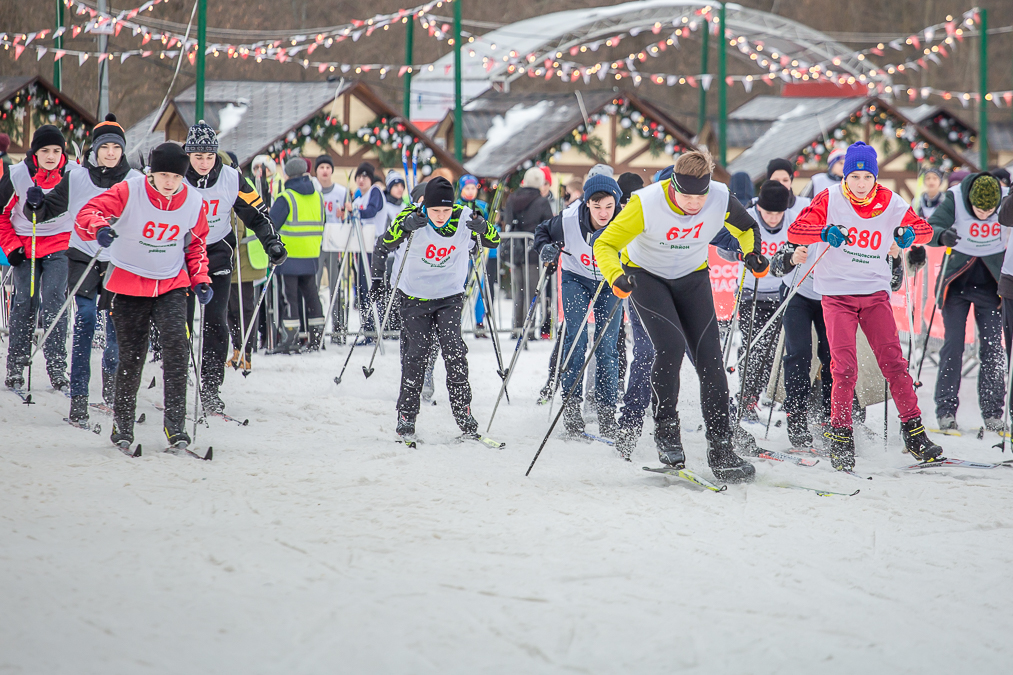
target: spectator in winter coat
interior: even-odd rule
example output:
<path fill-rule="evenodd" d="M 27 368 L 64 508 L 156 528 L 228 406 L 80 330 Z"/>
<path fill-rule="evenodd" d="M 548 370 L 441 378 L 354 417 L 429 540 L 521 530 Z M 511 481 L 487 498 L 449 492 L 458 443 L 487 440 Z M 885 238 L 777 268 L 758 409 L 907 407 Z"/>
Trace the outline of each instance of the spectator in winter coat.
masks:
<path fill-rule="evenodd" d="M 826 172 L 813 175 L 810 183 L 803 192 L 803 196 L 807 197 L 811 199 L 827 188 L 840 183 L 843 177 L 843 169 L 847 146 L 839 145 L 832 150 L 828 157 L 828 167 Z"/>
<path fill-rule="evenodd" d="M 183 181 L 190 161 L 178 144 L 166 142 L 152 150 L 149 175 L 130 178 L 89 201 L 77 215 L 76 230 L 83 241 L 96 241 L 110 252 L 111 269 L 104 288 L 113 293 L 112 312 L 119 343 L 112 442 L 124 449 L 132 445 L 137 393 L 148 349 L 151 324 L 158 329 L 163 359 L 164 413 L 163 428 L 171 448 L 185 448 L 191 440 L 185 430 L 186 395 L 190 350 L 186 325 L 188 292 L 191 288 L 200 304 L 207 304 L 214 294 L 211 288 L 205 239 L 209 232 L 201 193 Z"/>
<path fill-rule="evenodd" d="M 523 232 L 534 233 L 538 224 L 553 217 L 549 201 L 541 193 L 545 180 L 544 174 L 539 167 L 532 167 L 526 171 L 519 189 L 509 197 L 504 208 L 503 219 L 507 232 Z M 530 300 L 534 297 L 539 276 L 538 254 L 533 247 L 529 247 L 526 239 L 512 239 L 510 256 L 513 306 L 513 327 L 517 336 L 524 323 Z"/>
<path fill-rule="evenodd" d="M 915 212 L 924 219 L 929 219 L 937 208 L 941 205 L 945 194 L 941 189 L 944 178 L 944 174 L 940 169 L 933 167 L 924 171 L 922 175 L 923 186 L 925 190 L 920 196 L 915 206 Z"/>

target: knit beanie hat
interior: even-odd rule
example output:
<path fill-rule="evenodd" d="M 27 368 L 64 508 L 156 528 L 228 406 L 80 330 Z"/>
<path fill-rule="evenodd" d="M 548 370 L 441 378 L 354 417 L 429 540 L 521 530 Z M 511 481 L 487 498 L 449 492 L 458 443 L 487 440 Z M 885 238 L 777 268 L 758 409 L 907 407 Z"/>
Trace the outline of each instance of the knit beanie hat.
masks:
<path fill-rule="evenodd" d="M 58 146 L 65 151 L 66 147 L 66 141 L 64 135 L 56 126 L 47 124 L 39 127 L 35 130 L 30 147 L 32 152 L 36 152 L 43 147 L 52 146 Z"/>
<path fill-rule="evenodd" d="M 653 178 L 653 182 L 659 182 L 670 179 L 674 174 L 674 164 L 666 167 L 656 172 Z"/>
<path fill-rule="evenodd" d="M 794 168 L 792 164 L 789 160 L 781 158 L 774 158 L 769 161 L 767 165 L 766 176 L 768 181 L 774 173 L 779 170 L 786 171 L 789 177 L 793 176 Z"/>
<path fill-rule="evenodd" d="M 933 174 L 937 176 L 941 182 L 944 178 L 944 172 L 939 168 L 935 167 L 931 167 L 923 171 L 922 176 L 923 178 L 929 174 Z"/>
<path fill-rule="evenodd" d="M 293 178 L 307 174 L 307 166 L 305 160 L 301 157 L 293 157 L 286 161 L 284 168 L 285 175 L 289 178 Z"/>
<path fill-rule="evenodd" d="M 521 183 L 521 187 L 529 187 L 539 189 L 545 184 L 545 178 L 544 174 L 539 167 L 530 167 L 525 173 Z"/>
<path fill-rule="evenodd" d="M 837 147 L 831 151 L 828 157 L 828 170 L 834 166 L 839 161 L 843 161 L 846 155 L 847 148 L 841 147 Z"/>
<path fill-rule="evenodd" d="M 203 120 L 201 120 L 189 128 L 183 148 L 187 154 L 194 153 L 217 153 L 219 146 L 218 139 L 214 129 Z"/>
<path fill-rule="evenodd" d="M 761 185 L 757 205 L 764 210 L 770 212 L 783 212 L 788 209 L 790 200 L 790 190 L 778 181 L 768 180 Z"/>
<path fill-rule="evenodd" d="M 455 195 L 453 186 L 446 178 L 440 177 L 436 177 L 427 182 L 424 195 L 426 208 L 441 207 L 452 207 L 455 202 Z"/>
<path fill-rule="evenodd" d="M 125 133 L 121 125 L 117 123 L 115 115 L 109 112 L 106 116 L 104 121 L 96 124 L 91 133 L 92 142 L 90 147 L 97 149 L 108 143 L 113 143 L 119 145 L 124 151 L 126 147 Z"/>
<path fill-rule="evenodd" d="M 4 133 L 0 133 L 0 153 L 5 153 L 9 149 L 10 143 L 10 138 L 8 134 Z"/>
<path fill-rule="evenodd" d="M 333 170 L 334 164 L 332 158 L 328 155 L 324 154 L 317 157 L 314 166 L 314 170 L 324 164 L 330 165 Z"/>
<path fill-rule="evenodd" d="M 622 192 L 616 180 L 609 176 L 602 174 L 598 174 L 587 179 L 583 186 L 583 200 L 586 204 L 591 196 L 600 192 L 604 192 L 613 196 L 615 200 L 615 204 L 618 205 L 622 197 Z"/>
<path fill-rule="evenodd" d="M 973 207 L 990 212 L 996 209 L 999 205 L 1001 197 L 1001 186 L 997 178 L 988 174 L 981 174 L 976 177 L 971 186 L 969 194 L 969 200 Z"/>
<path fill-rule="evenodd" d="M 544 175 L 546 185 L 551 185 L 552 181 L 552 174 L 550 169 L 546 166 L 542 166 L 541 169 Z"/>
<path fill-rule="evenodd" d="M 644 187 L 644 179 L 637 173 L 627 172 L 620 175 L 617 182 L 622 192 L 621 204 L 628 202 L 633 192 L 634 192 Z"/>
<path fill-rule="evenodd" d="M 415 186 L 410 192 L 410 196 L 412 203 L 418 203 L 419 199 L 423 198 L 425 194 L 425 191 L 428 185 L 428 181 L 423 181 Z"/>
<path fill-rule="evenodd" d="M 609 177 L 614 177 L 614 171 L 612 167 L 605 164 L 600 163 L 593 166 L 587 173 L 587 178 L 590 178 L 596 175 L 605 175 Z"/>
<path fill-rule="evenodd" d="M 274 174 L 277 168 L 277 165 L 273 158 L 267 155 L 262 154 L 255 157 L 252 163 L 252 167 L 255 168 L 259 166 L 263 167 L 269 175 Z"/>
<path fill-rule="evenodd" d="M 149 159 L 149 165 L 150 173 L 166 172 L 184 175 L 190 165 L 189 158 L 182 148 L 178 144 L 171 142 L 164 142 L 152 150 Z"/>
<path fill-rule="evenodd" d="M 993 168 L 989 173 L 996 178 L 997 178 L 1001 186 L 1009 187 L 1011 180 L 1011 174 L 1006 168 Z"/>
<path fill-rule="evenodd" d="M 402 185 L 406 185 L 405 179 L 397 172 L 395 170 L 391 170 L 387 172 L 385 183 L 388 190 L 394 185 L 400 182 Z"/>
<path fill-rule="evenodd" d="M 369 177 L 372 182 L 375 173 L 375 169 L 371 163 L 367 162 L 362 162 L 357 168 L 353 178 L 357 179 L 364 174 Z"/>
<path fill-rule="evenodd" d="M 845 177 L 855 171 L 866 171 L 870 173 L 875 177 L 878 177 L 878 169 L 877 154 L 875 149 L 860 141 L 851 145 L 848 149 L 845 156 L 843 173 Z"/>
<path fill-rule="evenodd" d="M 478 178 L 470 174 L 466 174 L 461 176 L 458 182 L 459 184 L 459 190 L 463 190 L 463 188 L 469 185 L 473 185 L 478 186 L 479 182 Z"/>

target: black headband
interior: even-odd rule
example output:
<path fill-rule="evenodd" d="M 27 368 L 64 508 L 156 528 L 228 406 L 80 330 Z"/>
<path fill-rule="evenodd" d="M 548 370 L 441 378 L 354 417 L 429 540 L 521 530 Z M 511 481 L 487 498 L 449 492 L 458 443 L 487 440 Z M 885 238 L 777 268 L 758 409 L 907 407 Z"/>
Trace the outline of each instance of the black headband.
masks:
<path fill-rule="evenodd" d="M 692 195 L 704 195 L 708 193 L 711 180 L 710 174 L 700 177 L 675 172 L 677 173 L 673 173 L 672 183 L 676 191 L 683 194 Z"/>

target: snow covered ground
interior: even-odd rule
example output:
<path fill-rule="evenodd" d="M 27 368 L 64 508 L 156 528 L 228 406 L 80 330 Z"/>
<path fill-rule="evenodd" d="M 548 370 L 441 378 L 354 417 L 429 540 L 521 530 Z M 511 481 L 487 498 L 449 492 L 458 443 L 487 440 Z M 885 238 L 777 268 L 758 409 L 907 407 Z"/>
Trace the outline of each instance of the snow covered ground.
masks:
<path fill-rule="evenodd" d="M 148 418 L 135 432 L 146 449 L 141 459 L 129 459 L 108 445 L 109 420 L 101 415 L 102 437 L 64 425 L 68 399 L 42 389 L 29 409 L 12 393 L 0 392 L 0 673 L 670 673 L 956 673 L 1008 673 L 1013 653 L 1008 637 L 1013 597 L 1013 469 L 898 472 L 911 459 L 901 455 L 894 414 L 888 451 L 879 439 L 859 440 L 859 470 L 875 476 L 869 482 L 833 472 L 826 461 L 809 469 L 757 460 L 758 481 L 717 495 L 640 469 L 658 463 L 648 429 L 631 463 L 622 462 L 605 446 L 551 440 L 529 479 L 523 474 L 547 426 L 547 409 L 534 405 L 552 345 L 541 341 L 522 354 L 511 388 L 512 405 L 502 405 L 491 434 L 509 445 L 500 451 L 458 443 L 438 365 L 437 406 L 423 410 L 418 428 L 426 443 L 413 451 L 393 442 L 398 369 L 394 342 L 368 381 L 360 372 L 369 350 L 358 348 L 340 386 L 333 383 L 348 348 L 295 357 L 257 355 L 248 380 L 230 371 L 223 390 L 230 414 L 251 419 L 245 429 L 217 419 L 198 431 L 197 444 L 216 448 L 213 463 L 161 454 L 160 414 L 152 407 L 162 389 L 142 389 L 138 411 Z M 469 340 L 475 415 L 485 429 L 499 383 L 489 341 Z M 980 442 L 972 435 L 940 439 L 949 455 L 984 461 L 1001 459 L 993 433 Z M 685 369 L 682 405 L 686 429 L 700 424 L 696 376 Z M 690 466 L 708 478 L 702 433 L 686 433 Z M 972 379 L 964 381 L 961 426 L 980 426 Z M 848 498 L 774 487 L 787 482 L 861 494 Z M 882 405 L 870 408 L 870 427 L 882 431 Z M 786 447 L 785 431 L 772 428 L 770 448 Z M 931 383 L 919 398 L 931 421 Z M 145 382 L 160 369 L 148 364 Z"/>

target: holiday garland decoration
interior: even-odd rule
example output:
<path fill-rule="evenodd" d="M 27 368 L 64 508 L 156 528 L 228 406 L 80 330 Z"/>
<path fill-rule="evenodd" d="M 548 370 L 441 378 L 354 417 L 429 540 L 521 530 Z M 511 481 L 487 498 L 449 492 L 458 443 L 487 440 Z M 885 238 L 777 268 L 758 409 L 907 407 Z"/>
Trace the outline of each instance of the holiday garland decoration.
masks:
<path fill-rule="evenodd" d="M 605 106 L 604 111 L 608 116 L 618 116 L 620 130 L 617 135 L 616 142 L 618 146 L 625 147 L 631 144 L 635 136 L 647 141 L 649 154 L 654 157 L 664 154 L 669 156 L 683 152 L 684 148 L 679 144 L 676 138 L 666 131 L 663 125 L 656 121 L 650 119 L 631 105 L 628 99 L 620 96 L 610 104 Z"/>
<path fill-rule="evenodd" d="M 350 141 L 356 139 L 355 134 L 350 132 L 348 125 L 341 122 L 326 112 L 321 112 L 305 123 L 297 130 L 290 130 L 284 139 L 279 140 L 267 148 L 268 154 L 274 159 L 283 161 L 291 155 L 298 155 L 308 139 L 312 140 L 326 151 L 330 147 L 347 147 Z"/>
<path fill-rule="evenodd" d="M 30 114 L 32 126 L 36 129 L 44 124 L 51 124 L 59 128 L 69 140 L 84 140 L 88 124 L 77 112 L 63 105 L 58 96 L 54 96 L 48 89 L 39 87 L 34 83 L 18 92 L 0 106 L 0 131 L 9 135 L 12 141 L 22 146 L 27 145 L 28 139 L 23 138 L 25 117 Z"/>

